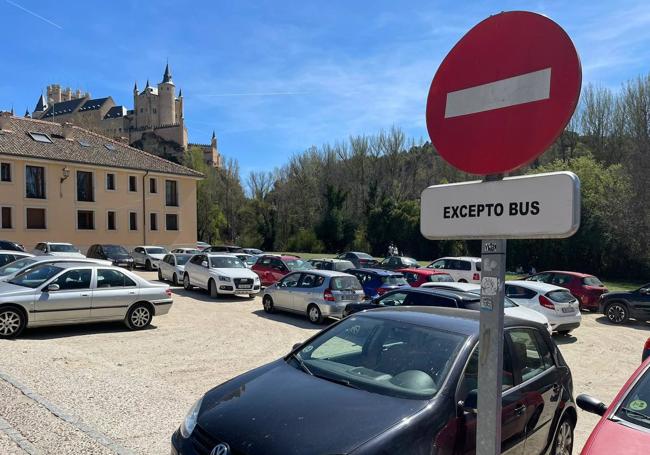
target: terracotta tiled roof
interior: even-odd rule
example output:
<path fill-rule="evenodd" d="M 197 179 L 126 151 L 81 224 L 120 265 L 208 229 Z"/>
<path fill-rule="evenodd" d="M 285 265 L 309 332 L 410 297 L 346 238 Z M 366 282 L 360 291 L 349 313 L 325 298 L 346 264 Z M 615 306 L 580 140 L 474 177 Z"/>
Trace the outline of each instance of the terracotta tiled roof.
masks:
<path fill-rule="evenodd" d="M 97 165 L 118 168 L 139 170 L 194 177 L 204 177 L 201 173 L 170 161 L 76 126 L 72 127 L 71 141 L 63 138 L 63 125 L 54 122 L 11 116 L 8 123 L 7 131 L 0 131 L 0 155 L 5 155 L 65 162 Z M 46 133 L 53 143 L 35 141 L 28 133 Z"/>

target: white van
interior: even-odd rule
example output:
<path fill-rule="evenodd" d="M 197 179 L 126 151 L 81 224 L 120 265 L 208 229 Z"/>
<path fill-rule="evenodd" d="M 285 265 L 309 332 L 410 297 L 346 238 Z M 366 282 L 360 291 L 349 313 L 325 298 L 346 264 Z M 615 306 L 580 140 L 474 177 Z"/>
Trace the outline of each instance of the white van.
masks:
<path fill-rule="evenodd" d="M 454 280 L 454 281 L 468 283 L 480 283 L 481 277 L 481 258 L 475 257 L 446 257 L 435 260 L 426 267 L 429 268 L 444 271 L 450 274 Z"/>

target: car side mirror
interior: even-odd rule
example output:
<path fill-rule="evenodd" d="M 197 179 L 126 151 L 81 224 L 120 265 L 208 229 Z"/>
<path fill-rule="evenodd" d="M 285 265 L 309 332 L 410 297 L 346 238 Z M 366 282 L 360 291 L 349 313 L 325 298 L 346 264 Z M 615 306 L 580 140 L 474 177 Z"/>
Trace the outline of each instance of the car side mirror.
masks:
<path fill-rule="evenodd" d="M 292 347 L 292 351 L 294 351 L 299 348 L 302 344 L 303 343 L 297 342 L 299 343 L 295 343 Z"/>
<path fill-rule="evenodd" d="M 60 291 L 60 287 L 58 284 L 54 283 L 51 284 L 46 287 L 45 291 L 48 292 Z"/>
<path fill-rule="evenodd" d="M 206 261 L 202 261 L 201 266 L 205 268 L 209 267 L 208 266 L 208 262 Z"/>
<path fill-rule="evenodd" d="M 586 394 L 580 394 L 576 399 L 576 404 L 582 409 L 587 412 L 595 414 L 602 416 L 607 410 L 607 405 L 593 397 Z"/>
<path fill-rule="evenodd" d="M 468 413 L 475 414 L 477 413 L 478 401 L 478 390 L 474 389 L 469 392 L 466 397 L 464 401 L 459 402 L 459 407 L 461 407 L 463 411 Z"/>
<path fill-rule="evenodd" d="M 639 291 L 640 293 L 645 295 L 650 294 L 650 288 L 641 288 Z"/>

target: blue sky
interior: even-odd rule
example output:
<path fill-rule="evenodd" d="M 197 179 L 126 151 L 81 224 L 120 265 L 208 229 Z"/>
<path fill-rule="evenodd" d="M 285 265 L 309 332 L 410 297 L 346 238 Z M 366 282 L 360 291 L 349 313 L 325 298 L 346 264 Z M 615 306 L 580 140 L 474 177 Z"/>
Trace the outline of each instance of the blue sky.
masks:
<path fill-rule="evenodd" d="M 3 25 L 0 82 L 0 110 L 13 106 L 18 114 L 34 107 L 41 90 L 51 83 L 80 87 L 98 97 L 112 95 L 116 102 L 132 108 L 132 88 L 135 80 L 141 89 L 148 77 L 153 84 L 161 80 L 165 62 L 169 58 L 175 84 L 183 90 L 190 141 L 206 143 L 215 129 L 223 155 L 238 159 L 243 177 L 251 170 L 269 170 L 311 146 L 344 140 L 351 135 L 372 134 L 396 125 L 417 141 L 426 137 L 424 111 L 429 84 L 441 60 L 466 31 L 488 15 L 507 10 L 526 9 L 547 14 L 565 28 L 574 41 L 582 60 L 584 83 L 591 82 L 618 90 L 624 81 L 650 72 L 650 2 L 611 0 L 593 2 L 543 1 L 538 2 L 349 0 L 255 1 L 83 1 L 0 0 L 0 17 Z"/>

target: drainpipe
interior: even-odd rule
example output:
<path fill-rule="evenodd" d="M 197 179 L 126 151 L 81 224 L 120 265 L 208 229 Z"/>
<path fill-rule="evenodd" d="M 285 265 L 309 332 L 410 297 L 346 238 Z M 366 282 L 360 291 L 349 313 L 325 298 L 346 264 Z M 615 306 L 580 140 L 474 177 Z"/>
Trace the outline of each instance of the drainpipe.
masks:
<path fill-rule="evenodd" d="M 147 170 L 142 179 L 142 188 L 143 194 L 142 198 L 143 220 L 143 245 L 147 245 L 147 240 L 146 225 L 147 227 L 146 218 L 146 178 L 149 174 L 149 170 Z"/>

